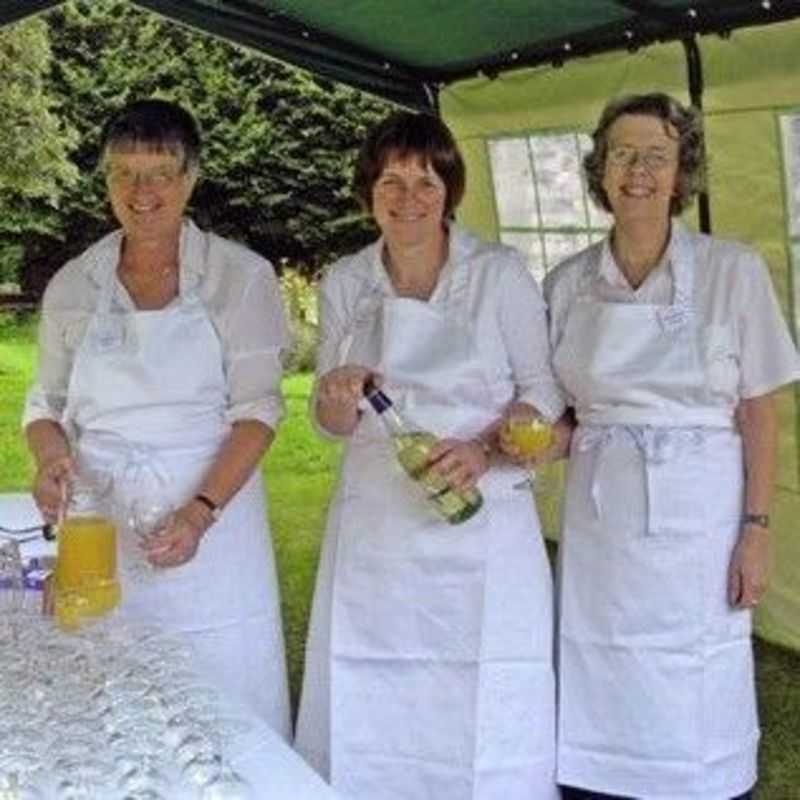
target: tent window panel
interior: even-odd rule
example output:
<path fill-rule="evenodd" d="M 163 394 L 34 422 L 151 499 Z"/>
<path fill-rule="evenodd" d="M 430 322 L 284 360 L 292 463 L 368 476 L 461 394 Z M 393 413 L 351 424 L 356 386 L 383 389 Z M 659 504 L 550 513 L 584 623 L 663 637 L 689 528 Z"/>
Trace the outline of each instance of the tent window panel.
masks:
<path fill-rule="evenodd" d="M 580 226 L 585 224 L 585 209 L 580 171 L 579 152 L 575 145 L 575 136 L 571 135 L 531 137 L 530 143 L 540 203 L 542 225 L 547 227 Z"/>
<path fill-rule="evenodd" d="M 602 236 L 592 235 L 592 241 L 603 237 L 612 224 L 612 219 L 610 214 L 598 206 L 586 190 L 585 195 L 587 201 L 589 216 L 589 226 L 594 229 L 599 229 L 603 231 Z M 590 136 L 586 134 L 580 134 L 577 138 L 580 151 L 581 165 L 585 156 L 592 150 L 592 140 Z M 581 172 L 584 188 L 586 185 L 586 181 L 585 176 Z"/>
<path fill-rule="evenodd" d="M 794 238 L 800 238 L 800 113 L 783 116 L 782 120 L 783 140 L 785 157 L 787 194 L 789 213 L 789 235 Z"/>
<path fill-rule="evenodd" d="M 547 263 L 555 265 L 583 249 L 590 244 L 588 233 L 584 232 L 579 234 L 546 234 L 544 238 L 544 243 Z"/>
<path fill-rule="evenodd" d="M 500 139 L 490 143 L 490 158 L 497 212 L 501 227 L 525 227 L 531 225 L 531 220 L 537 218 L 537 205 L 528 146 L 525 139 Z"/>
<path fill-rule="evenodd" d="M 606 236 L 610 217 L 595 207 L 588 194 L 582 168 L 582 158 L 592 145 L 588 135 L 572 131 L 514 137 L 502 137 L 487 141 L 501 241 L 517 248 L 527 257 L 531 270 L 538 280 L 565 258 Z"/>
<path fill-rule="evenodd" d="M 542 238 L 538 233 L 504 232 L 499 236 L 502 243 L 516 248 L 525 255 L 532 273 L 540 284 L 546 274 L 545 261 Z"/>
<path fill-rule="evenodd" d="M 790 312 L 794 327 L 795 340 L 800 342 L 800 110 L 793 113 L 782 115 L 780 119 L 782 145 L 783 149 L 787 206 L 787 227 L 791 260 L 793 294 Z"/>
<path fill-rule="evenodd" d="M 800 343 L 800 241 L 795 241 L 792 246 L 793 289 L 794 290 L 793 305 L 793 319 L 794 325 L 795 341 Z"/>

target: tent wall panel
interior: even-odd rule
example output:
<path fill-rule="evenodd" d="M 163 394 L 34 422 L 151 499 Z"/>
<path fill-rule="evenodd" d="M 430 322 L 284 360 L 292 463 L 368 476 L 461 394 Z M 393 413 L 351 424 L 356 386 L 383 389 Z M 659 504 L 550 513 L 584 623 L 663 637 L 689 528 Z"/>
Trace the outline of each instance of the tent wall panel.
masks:
<path fill-rule="evenodd" d="M 712 37 L 701 39 L 701 45 L 705 88 L 703 105 L 707 113 L 768 107 L 775 108 L 797 104 L 800 96 L 797 68 L 800 64 L 800 19 L 762 28 L 752 28 L 735 31 L 727 41 Z"/>
<path fill-rule="evenodd" d="M 498 239 L 498 228 L 497 213 L 492 188 L 492 179 L 488 151 L 484 140 L 481 136 L 460 141 L 461 150 L 468 167 L 466 192 L 459 210 L 459 219 L 468 219 L 470 228 L 477 233 L 489 239 Z M 484 190 L 488 185 L 489 191 Z"/>
<path fill-rule="evenodd" d="M 466 81 L 451 85 L 441 92 L 440 105 L 443 115 L 459 139 L 549 127 L 592 128 L 607 98 L 623 92 L 649 91 L 655 84 L 686 99 L 687 95 L 683 47 L 674 43 L 647 48 L 635 54 L 617 53 L 569 62 L 559 69 L 543 68 L 504 73 L 492 80 L 484 78 Z"/>
<path fill-rule="evenodd" d="M 788 318 L 791 310 L 790 258 L 787 246 L 787 223 L 777 114 L 786 109 L 800 108 L 800 83 L 796 70 L 800 48 L 800 20 L 758 29 L 739 30 L 729 39 L 708 36 L 700 40 L 706 89 L 703 98 L 710 161 L 709 190 L 714 233 L 751 243 L 766 257 L 781 304 Z M 441 110 L 463 148 L 468 169 L 468 195 L 458 217 L 464 224 L 495 240 L 499 236 L 487 150 L 488 138 L 510 134 L 564 130 L 591 130 L 606 100 L 616 95 L 657 90 L 669 92 L 686 103 L 688 97 L 687 72 L 683 47 L 678 42 L 649 48 L 635 54 L 611 54 L 572 62 L 560 69 L 521 70 L 491 79 L 475 79 L 450 86 L 441 95 Z M 800 537 L 796 536 L 800 514 L 800 450 L 797 390 L 788 388 L 779 396 L 780 436 L 778 485 L 773 510 L 775 521 L 775 572 L 770 592 L 759 609 L 756 627 L 764 637 L 800 649 Z M 691 226 L 697 225 L 694 207 L 684 215 Z"/>

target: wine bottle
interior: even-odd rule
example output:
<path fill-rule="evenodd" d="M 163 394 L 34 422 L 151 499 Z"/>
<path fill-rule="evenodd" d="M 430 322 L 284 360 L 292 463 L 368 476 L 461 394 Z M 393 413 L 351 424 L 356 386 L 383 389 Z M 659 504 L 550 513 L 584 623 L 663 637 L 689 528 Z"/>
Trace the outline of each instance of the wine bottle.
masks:
<path fill-rule="evenodd" d="M 482 495 L 477 489 L 459 490 L 450 486 L 445 477 L 432 470 L 429 463 L 430 452 L 438 440 L 433 434 L 413 427 L 397 412 L 388 396 L 368 381 L 364 388 L 364 393 L 372 408 L 376 411 L 389 433 L 393 443 L 398 461 L 408 475 L 423 488 L 434 509 L 449 523 L 458 524 L 471 518 L 483 505 Z"/>

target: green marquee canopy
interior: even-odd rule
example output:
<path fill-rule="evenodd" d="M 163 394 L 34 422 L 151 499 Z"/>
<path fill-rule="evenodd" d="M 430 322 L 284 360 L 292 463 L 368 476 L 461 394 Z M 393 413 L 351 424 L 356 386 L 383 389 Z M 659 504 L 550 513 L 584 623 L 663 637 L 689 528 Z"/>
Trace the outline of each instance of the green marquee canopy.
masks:
<path fill-rule="evenodd" d="M 439 87 L 480 74 L 491 76 L 523 66 L 560 65 L 574 58 L 619 49 L 635 50 L 649 44 L 680 39 L 690 42 L 697 35 L 726 35 L 735 29 L 800 17 L 800 0 L 134 0 L 135 4 L 179 22 L 240 43 L 315 72 L 409 106 L 422 108 L 435 106 Z M 59 0 L 0 0 L 0 25 L 55 6 Z"/>

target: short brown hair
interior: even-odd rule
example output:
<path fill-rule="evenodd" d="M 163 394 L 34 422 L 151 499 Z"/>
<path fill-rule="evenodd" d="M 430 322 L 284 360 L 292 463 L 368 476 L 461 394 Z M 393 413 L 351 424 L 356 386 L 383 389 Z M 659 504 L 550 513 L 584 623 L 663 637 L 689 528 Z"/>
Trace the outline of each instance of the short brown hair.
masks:
<path fill-rule="evenodd" d="M 678 215 L 690 204 L 694 197 L 703 188 L 705 177 L 705 155 L 703 125 L 700 113 L 692 107 L 686 107 L 665 93 L 651 93 L 639 95 L 629 95 L 610 101 L 603 110 L 597 126 L 592 135 L 594 149 L 584 157 L 584 168 L 588 184 L 588 191 L 596 203 L 608 212 L 612 211 L 606 192 L 602 185 L 608 148 L 608 132 L 613 123 L 623 115 L 641 115 L 654 117 L 661 120 L 669 135 L 669 126 L 677 131 L 679 148 L 676 192 L 670 203 L 670 215 Z"/>
<path fill-rule="evenodd" d="M 361 148 L 356 163 L 353 185 L 355 195 L 366 209 L 372 211 L 372 190 L 388 162 L 393 158 L 404 159 L 415 156 L 424 164 L 429 164 L 445 184 L 446 190 L 444 217 L 451 218 L 463 196 L 465 188 L 465 168 L 462 156 L 448 127 L 437 117 L 430 114 L 399 111 L 390 115 L 372 129 Z"/>
<path fill-rule="evenodd" d="M 137 146 L 141 145 L 156 152 L 164 151 L 184 157 L 184 168 L 198 167 L 201 148 L 201 136 L 195 119 L 188 111 L 176 103 L 157 98 L 151 98 L 132 102 L 120 110 L 106 125 L 102 132 L 100 150 L 102 160 L 107 156 L 108 152 L 118 147 Z"/>

